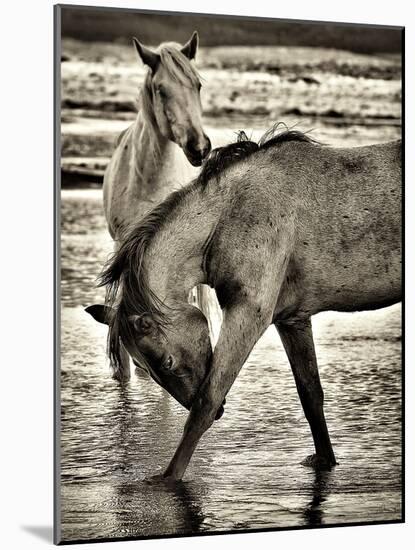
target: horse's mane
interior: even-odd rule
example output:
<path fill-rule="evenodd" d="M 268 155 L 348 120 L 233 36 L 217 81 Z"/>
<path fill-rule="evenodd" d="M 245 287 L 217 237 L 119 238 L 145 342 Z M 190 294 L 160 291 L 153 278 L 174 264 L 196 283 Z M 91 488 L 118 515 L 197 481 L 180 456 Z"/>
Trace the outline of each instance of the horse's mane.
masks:
<path fill-rule="evenodd" d="M 107 286 L 106 304 L 110 306 L 117 305 L 120 287 L 122 285 L 122 299 L 127 314 L 136 314 L 151 313 L 160 324 L 165 325 L 167 321 L 159 300 L 154 294 L 149 287 L 145 270 L 143 264 L 144 256 L 154 236 L 159 230 L 167 216 L 182 202 L 184 197 L 189 194 L 190 189 L 196 187 L 196 181 L 189 185 L 173 192 L 140 220 L 138 224 L 127 229 L 120 239 L 122 243 L 120 247 L 103 269 L 99 277 L 99 286 Z"/>
<path fill-rule="evenodd" d="M 106 304 L 117 309 L 109 321 L 108 353 L 112 363 L 117 367 L 121 363 L 120 348 L 120 334 L 124 335 L 123 340 L 134 347 L 135 341 L 132 325 L 128 318 L 132 315 L 151 314 L 162 333 L 169 321 L 166 311 L 166 307 L 150 288 L 144 261 L 146 253 L 154 237 L 172 213 L 190 193 L 199 189 L 203 190 L 211 179 L 218 179 L 219 175 L 227 168 L 261 150 L 277 147 L 286 142 L 295 141 L 319 144 L 316 140 L 297 130 L 287 130 L 276 133 L 281 124 L 277 124 L 264 134 L 258 143 L 249 140 L 244 131 L 238 133 L 237 142 L 213 150 L 206 161 L 198 178 L 186 186 L 172 193 L 145 216 L 137 225 L 132 227 L 121 239 L 122 244 L 104 268 L 99 279 L 99 285 L 107 287 Z"/>
<path fill-rule="evenodd" d="M 258 142 L 251 141 L 243 130 L 238 133 L 236 142 L 212 150 L 207 159 L 204 163 L 198 177 L 199 184 L 203 187 L 211 180 L 221 175 L 224 170 L 242 160 L 246 159 L 254 153 L 260 150 L 265 150 L 291 141 L 304 142 L 320 145 L 322 144 L 301 131 L 290 129 L 283 123 L 279 122 L 272 127 L 262 136 Z M 281 126 L 286 129 L 281 131 Z"/>
<path fill-rule="evenodd" d="M 120 338 L 122 333 L 124 342 L 136 348 L 137 355 L 141 355 L 142 364 L 146 363 L 145 359 L 135 345 L 134 330 L 128 318 L 132 315 L 150 314 L 158 326 L 159 330 L 163 333 L 169 322 L 166 312 L 166 307 L 150 288 L 144 263 L 144 258 L 149 245 L 165 219 L 182 201 L 184 197 L 195 183 L 172 193 L 145 216 L 136 227 L 130 228 L 128 233 L 121 238 L 122 244 L 104 268 L 99 278 L 99 286 L 106 286 L 106 305 L 116 308 L 116 314 L 109 319 L 108 348 L 108 354 L 112 364 L 117 368 L 121 365 Z"/>
<path fill-rule="evenodd" d="M 160 61 L 163 66 L 168 72 L 170 77 L 189 87 L 199 85 L 200 77 L 194 66 L 190 61 L 180 50 L 181 46 L 175 43 L 163 43 L 158 47 L 157 52 L 160 56 Z"/>

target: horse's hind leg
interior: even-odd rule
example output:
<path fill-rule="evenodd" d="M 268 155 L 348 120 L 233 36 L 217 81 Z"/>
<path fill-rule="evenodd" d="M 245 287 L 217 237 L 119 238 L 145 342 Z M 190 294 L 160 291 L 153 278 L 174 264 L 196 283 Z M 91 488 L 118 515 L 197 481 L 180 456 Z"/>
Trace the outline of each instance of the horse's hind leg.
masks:
<path fill-rule="evenodd" d="M 323 409 L 324 396 L 320 381 L 313 339 L 311 321 L 309 319 L 293 324 L 275 323 L 289 360 L 305 415 L 309 423 L 314 441 L 316 453 L 305 462 L 320 468 L 329 468 L 336 464 L 335 457 L 330 440 Z"/>

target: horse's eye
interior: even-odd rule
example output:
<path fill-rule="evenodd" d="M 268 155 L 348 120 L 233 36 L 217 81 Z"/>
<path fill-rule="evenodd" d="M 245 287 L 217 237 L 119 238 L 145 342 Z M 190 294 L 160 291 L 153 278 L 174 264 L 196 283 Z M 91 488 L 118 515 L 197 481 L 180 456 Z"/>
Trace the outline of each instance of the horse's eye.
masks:
<path fill-rule="evenodd" d="M 167 370 L 171 370 L 173 366 L 173 359 L 171 355 L 170 354 L 164 364 L 164 366 Z"/>
<path fill-rule="evenodd" d="M 198 88 L 199 92 L 200 91 L 202 87 L 202 85 L 199 81 Z"/>
<path fill-rule="evenodd" d="M 165 98 L 166 97 L 166 93 L 165 89 L 161 86 L 159 86 L 157 90 L 158 93 L 161 98 Z"/>

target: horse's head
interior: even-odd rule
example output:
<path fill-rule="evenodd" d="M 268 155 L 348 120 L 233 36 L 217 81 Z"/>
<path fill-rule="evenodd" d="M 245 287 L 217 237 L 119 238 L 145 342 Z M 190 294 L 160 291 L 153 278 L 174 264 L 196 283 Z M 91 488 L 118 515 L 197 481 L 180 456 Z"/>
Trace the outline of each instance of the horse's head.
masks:
<path fill-rule="evenodd" d="M 182 48 L 173 44 L 164 44 L 155 52 L 142 45 L 137 39 L 132 38 L 141 61 L 150 68 L 143 91 L 146 95 L 147 106 L 151 111 L 159 131 L 164 137 L 174 142 L 181 147 L 192 165 L 199 166 L 211 150 L 211 142 L 203 130 L 201 118 L 202 110 L 200 98 L 201 83 L 190 61 L 195 57 L 198 45 L 198 35 L 195 31 L 191 38 Z"/>
<path fill-rule="evenodd" d="M 146 313 L 139 315 L 124 315 L 122 311 L 113 309 L 102 305 L 92 305 L 85 310 L 99 322 L 108 324 L 110 328 L 109 339 L 109 354 L 112 362 L 116 362 L 119 351 L 120 341 L 124 345 L 136 366 L 143 369 L 160 385 L 164 388 L 181 404 L 189 410 L 197 393 L 210 368 L 212 351 L 207 320 L 200 310 L 190 304 L 182 304 L 179 309 L 172 312 L 171 319 L 167 326 L 162 327 L 151 314 Z M 218 419 L 224 411 L 222 407 L 217 415 Z"/>

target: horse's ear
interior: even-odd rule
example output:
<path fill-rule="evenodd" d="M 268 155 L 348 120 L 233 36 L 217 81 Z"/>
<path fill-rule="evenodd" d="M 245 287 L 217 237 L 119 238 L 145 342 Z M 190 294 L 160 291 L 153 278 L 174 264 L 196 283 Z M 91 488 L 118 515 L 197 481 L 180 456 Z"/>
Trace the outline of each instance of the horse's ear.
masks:
<path fill-rule="evenodd" d="M 141 335 L 147 335 L 155 331 L 156 327 L 155 321 L 150 314 L 146 313 L 140 315 L 133 315 L 129 317 L 129 321 L 133 324 L 135 330 Z"/>
<path fill-rule="evenodd" d="M 156 70 L 160 60 L 159 54 L 152 51 L 141 44 L 137 39 L 138 38 L 133 37 L 133 42 L 140 58 L 144 64 L 150 67 L 153 72 Z"/>
<path fill-rule="evenodd" d="M 102 323 L 108 325 L 114 315 L 114 309 L 108 306 L 97 304 L 96 305 L 92 305 L 85 308 L 85 311 L 91 315 L 97 322 Z"/>
<path fill-rule="evenodd" d="M 194 31 L 189 41 L 182 47 L 181 52 L 190 60 L 194 59 L 196 55 L 197 50 L 199 41 L 199 39 L 197 31 Z"/>

